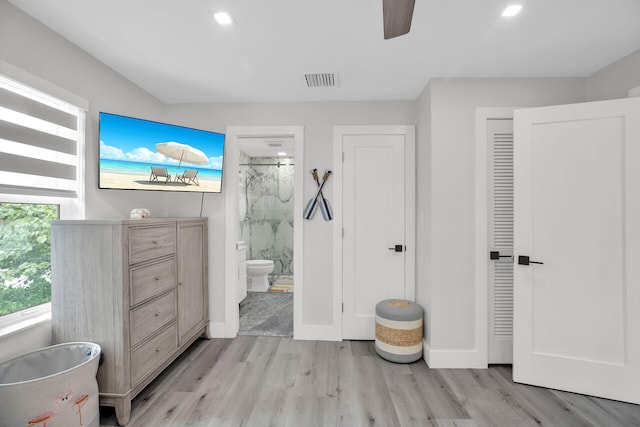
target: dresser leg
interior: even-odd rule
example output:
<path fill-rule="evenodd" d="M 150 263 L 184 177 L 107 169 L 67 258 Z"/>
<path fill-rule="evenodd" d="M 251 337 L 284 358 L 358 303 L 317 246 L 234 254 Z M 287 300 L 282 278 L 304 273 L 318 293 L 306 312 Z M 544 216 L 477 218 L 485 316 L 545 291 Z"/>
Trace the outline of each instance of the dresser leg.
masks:
<path fill-rule="evenodd" d="M 129 422 L 131 410 L 131 400 L 128 396 L 124 398 L 117 398 L 115 404 L 115 409 L 117 421 L 119 425 L 124 426 Z"/>

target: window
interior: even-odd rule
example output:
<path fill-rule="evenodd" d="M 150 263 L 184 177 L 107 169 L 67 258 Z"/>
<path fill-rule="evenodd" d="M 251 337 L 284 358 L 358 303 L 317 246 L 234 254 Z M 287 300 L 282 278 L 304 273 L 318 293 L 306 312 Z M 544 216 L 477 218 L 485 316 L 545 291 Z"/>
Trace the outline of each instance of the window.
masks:
<path fill-rule="evenodd" d="M 35 317 L 50 313 L 51 285 L 50 278 L 50 220 L 82 218 L 84 214 L 84 128 L 85 101 L 80 102 L 81 107 L 45 92 L 35 87 L 69 96 L 73 100 L 80 99 L 39 79 L 0 61 L 0 71 L 10 70 L 12 75 L 0 74 L 0 330 Z M 21 82 L 26 80 L 30 85 Z"/>
<path fill-rule="evenodd" d="M 51 298 L 51 292 L 50 221 L 59 218 L 59 205 L 50 204 L 0 203 L 0 316 L 31 308 L 49 302 Z"/>

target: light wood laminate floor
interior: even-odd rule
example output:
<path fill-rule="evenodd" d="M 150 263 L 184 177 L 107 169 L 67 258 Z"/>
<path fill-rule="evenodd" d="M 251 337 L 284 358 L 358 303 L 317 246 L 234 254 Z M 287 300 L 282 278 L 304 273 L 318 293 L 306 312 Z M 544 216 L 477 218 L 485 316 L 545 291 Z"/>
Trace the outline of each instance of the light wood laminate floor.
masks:
<path fill-rule="evenodd" d="M 387 362 L 376 355 L 373 342 L 363 341 L 330 342 L 312 341 L 295 341 L 290 338 L 243 336 L 233 339 L 199 340 L 133 401 L 130 427 L 191 426 L 429 426 L 445 427 L 504 426 L 590 426 L 617 427 L 640 426 L 640 406 L 512 383 L 510 366 L 498 366 L 483 370 L 467 369 L 431 369 L 422 361 L 406 365 Z M 101 426 L 117 426 L 112 408 L 101 408 Z"/>

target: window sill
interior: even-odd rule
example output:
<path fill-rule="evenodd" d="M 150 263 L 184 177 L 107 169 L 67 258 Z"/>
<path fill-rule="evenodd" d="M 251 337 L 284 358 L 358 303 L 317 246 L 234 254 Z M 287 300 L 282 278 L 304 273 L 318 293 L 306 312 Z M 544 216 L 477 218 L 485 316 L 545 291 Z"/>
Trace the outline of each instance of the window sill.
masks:
<path fill-rule="evenodd" d="M 0 340 L 2 340 L 27 330 L 38 326 L 51 321 L 51 313 L 50 309 L 38 315 L 0 328 Z"/>

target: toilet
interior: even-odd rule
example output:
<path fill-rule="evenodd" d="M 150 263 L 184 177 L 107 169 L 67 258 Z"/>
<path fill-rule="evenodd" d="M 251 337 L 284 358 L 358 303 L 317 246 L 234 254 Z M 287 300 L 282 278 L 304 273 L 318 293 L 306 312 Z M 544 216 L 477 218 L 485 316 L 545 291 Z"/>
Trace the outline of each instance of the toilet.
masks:
<path fill-rule="evenodd" d="M 268 276 L 274 269 L 274 264 L 273 260 L 246 260 L 246 268 L 248 285 L 248 289 L 251 291 L 266 292 L 269 288 Z"/>

